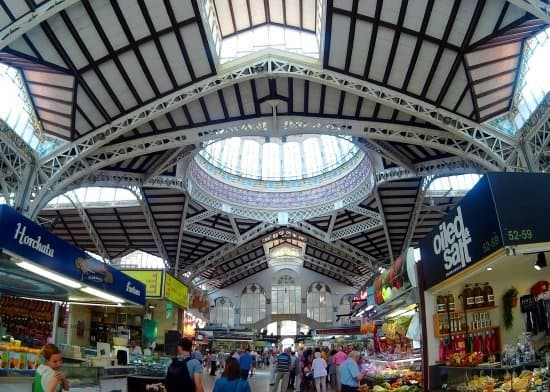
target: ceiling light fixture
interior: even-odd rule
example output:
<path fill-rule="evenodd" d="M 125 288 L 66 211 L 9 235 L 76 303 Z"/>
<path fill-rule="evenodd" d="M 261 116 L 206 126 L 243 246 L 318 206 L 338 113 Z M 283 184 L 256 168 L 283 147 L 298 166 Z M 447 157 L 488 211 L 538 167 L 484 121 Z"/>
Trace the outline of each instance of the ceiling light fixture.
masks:
<path fill-rule="evenodd" d="M 540 252 L 537 254 L 537 258 L 534 267 L 537 271 L 539 271 L 543 268 L 547 267 L 547 263 L 546 259 L 545 254 L 544 252 Z"/>
<path fill-rule="evenodd" d="M 71 288 L 81 288 L 82 286 L 81 284 L 73 280 L 64 277 L 58 274 L 43 268 L 31 263 L 25 261 L 21 261 L 16 264 L 20 267 L 26 270 L 46 278 L 57 283 L 62 284 Z"/>
<path fill-rule="evenodd" d="M 124 300 L 112 295 L 106 293 L 97 289 L 88 286 L 80 289 L 84 292 L 106 300 L 117 303 L 124 303 Z"/>

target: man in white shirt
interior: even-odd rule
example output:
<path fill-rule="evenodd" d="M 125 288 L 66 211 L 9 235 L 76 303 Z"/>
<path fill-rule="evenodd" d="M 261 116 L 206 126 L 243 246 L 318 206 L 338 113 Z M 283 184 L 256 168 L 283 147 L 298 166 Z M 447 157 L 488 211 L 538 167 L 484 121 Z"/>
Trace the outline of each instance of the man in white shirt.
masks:
<path fill-rule="evenodd" d="M 135 340 L 131 340 L 131 344 L 130 353 L 132 355 L 143 355 L 143 353 L 141 347 L 138 345 L 137 344 Z"/>

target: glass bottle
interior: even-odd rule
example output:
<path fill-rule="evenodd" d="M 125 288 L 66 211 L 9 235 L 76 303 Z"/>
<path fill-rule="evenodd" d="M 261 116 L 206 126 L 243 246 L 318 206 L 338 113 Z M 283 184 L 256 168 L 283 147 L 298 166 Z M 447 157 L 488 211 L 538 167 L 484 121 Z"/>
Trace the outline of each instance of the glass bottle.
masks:
<path fill-rule="evenodd" d="M 483 292 L 484 290 L 484 300 L 485 306 L 494 306 L 495 304 L 493 289 L 489 284 L 488 282 L 485 282 Z"/>
<path fill-rule="evenodd" d="M 474 308 L 476 308 L 483 307 L 484 301 L 484 297 L 482 288 L 479 285 L 479 283 L 476 283 L 473 290 L 474 302 Z"/>
<path fill-rule="evenodd" d="M 450 312 L 455 312 L 455 303 L 453 294 L 449 292 L 446 298 L 447 298 L 447 310 Z"/>
<path fill-rule="evenodd" d="M 446 310 L 446 297 L 442 295 L 438 295 L 437 298 L 437 300 L 436 309 L 438 313 L 444 313 Z"/>
<path fill-rule="evenodd" d="M 472 293 L 472 289 L 471 289 L 469 284 L 466 284 L 463 293 L 464 309 L 469 309 L 473 308 L 475 304 L 475 300 Z"/>

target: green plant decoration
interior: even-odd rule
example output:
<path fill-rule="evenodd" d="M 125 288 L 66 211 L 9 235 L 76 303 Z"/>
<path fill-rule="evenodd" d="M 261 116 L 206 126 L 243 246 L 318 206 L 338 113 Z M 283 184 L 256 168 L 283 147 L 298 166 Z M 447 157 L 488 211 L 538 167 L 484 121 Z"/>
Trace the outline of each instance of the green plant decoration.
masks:
<path fill-rule="evenodd" d="M 513 323 L 513 317 L 512 308 L 517 305 L 517 300 L 518 292 L 515 287 L 512 287 L 506 291 L 503 295 L 502 299 L 503 309 L 503 321 L 504 325 L 507 330 L 511 328 Z"/>

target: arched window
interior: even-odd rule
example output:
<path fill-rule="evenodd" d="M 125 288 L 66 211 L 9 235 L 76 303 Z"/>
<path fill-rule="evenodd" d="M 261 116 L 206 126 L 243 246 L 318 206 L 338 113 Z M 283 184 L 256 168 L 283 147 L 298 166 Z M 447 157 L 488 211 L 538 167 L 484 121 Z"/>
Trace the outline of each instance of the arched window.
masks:
<path fill-rule="evenodd" d="M 266 310 L 266 300 L 265 293 L 262 287 L 257 284 L 250 284 L 243 289 L 241 297 L 240 312 L 240 324 L 251 324 L 265 318 Z"/>
<path fill-rule="evenodd" d="M 309 288 L 307 294 L 307 317 L 319 322 L 332 322 L 332 296 L 329 286 L 320 282 L 315 282 Z"/>
<path fill-rule="evenodd" d="M 235 310 L 233 305 L 230 299 L 226 297 L 220 297 L 215 300 L 215 305 L 210 318 L 211 323 L 224 326 L 231 327 L 235 327 Z"/>
<path fill-rule="evenodd" d="M 353 296 L 352 294 L 347 294 L 349 295 L 344 295 L 340 300 L 337 313 L 338 315 L 342 315 L 349 314 L 351 311 Z M 346 317 L 341 317 L 339 321 L 338 320 L 339 324 L 347 324 L 348 322 L 348 318 Z"/>
<path fill-rule="evenodd" d="M 288 275 L 283 275 L 278 278 L 275 278 L 272 285 L 272 314 L 297 314 L 301 313 L 301 287 L 295 282 L 294 278 Z"/>

